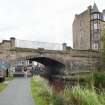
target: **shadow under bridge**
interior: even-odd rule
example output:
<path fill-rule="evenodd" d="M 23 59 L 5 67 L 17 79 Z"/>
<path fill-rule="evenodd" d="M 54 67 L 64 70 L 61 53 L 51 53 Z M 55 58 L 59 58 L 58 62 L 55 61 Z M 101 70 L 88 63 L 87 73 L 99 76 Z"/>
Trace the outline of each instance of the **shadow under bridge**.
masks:
<path fill-rule="evenodd" d="M 66 66 L 62 63 L 60 63 L 60 62 L 50 58 L 44 57 L 35 57 L 27 59 L 27 60 L 31 61 L 35 61 L 40 63 L 44 65 L 45 65 L 45 66 L 47 70 L 47 76 L 50 77 L 53 75 L 59 75 L 63 74 L 65 67 Z"/>

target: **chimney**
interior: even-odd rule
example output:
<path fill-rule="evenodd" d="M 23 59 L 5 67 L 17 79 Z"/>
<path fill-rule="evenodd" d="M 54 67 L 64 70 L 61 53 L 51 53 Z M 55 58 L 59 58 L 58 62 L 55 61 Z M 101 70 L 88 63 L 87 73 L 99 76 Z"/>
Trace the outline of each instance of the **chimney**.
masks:
<path fill-rule="evenodd" d="M 66 43 L 61 44 L 63 45 L 63 51 L 66 51 L 67 45 Z"/>
<path fill-rule="evenodd" d="M 10 38 L 11 44 L 11 48 L 14 48 L 15 46 L 15 38 L 13 37 Z"/>

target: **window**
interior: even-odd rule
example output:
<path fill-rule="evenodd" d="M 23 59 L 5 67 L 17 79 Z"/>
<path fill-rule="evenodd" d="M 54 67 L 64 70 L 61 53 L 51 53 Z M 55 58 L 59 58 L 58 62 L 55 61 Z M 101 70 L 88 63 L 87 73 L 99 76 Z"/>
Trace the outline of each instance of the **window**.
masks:
<path fill-rule="evenodd" d="M 98 29 L 97 24 L 98 23 L 94 23 L 94 29 Z"/>
<path fill-rule="evenodd" d="M 98 49 L 98 43 L 95 44 L 95 49 Z"/>
<path fill-rule="evenodd" d="M 98 40 L 99 36 L 98 38 L 99 34 L 95 33 L 94 35 L 94 39 L 97 40 Z"/>
<path fill-rule="evenodd" d="M 91 19 L 101 19 L 102 21 L 103 17 L 102 13 L 96 13 L 91 15 Z"/>
<path fill-rule="evenodd" d="M 99 23 L 94 23 L 93 26 L 94 24 L 94 28 L 95 30 L 100 29 L 100 27 Z"/>
<path fill-rule="evenodd" d="M 105 15 L 104 13 L 103 19 L 105 22 Z"/>
<path fill-rule="evenodd" d="M 104 20 L 104 16 L 101 12 L 100 17 L 101 18 L 99 19 Z"/>
<path fill-rule="evenodd" d="M 93 14 L 93 19 L 97 19 L 97 14 Z"/>
<path fill-rule="evenodd" d="M 98 41 L 99 39 L 99 34 L 95 33 L 92 35 L 92 40 L 94 41 Z"/>
<path fill-rule="evenodd" d="M 97 18 L 100 19 L 100 14 L 97 14 Z"/>
<path fill-rule="evenodd" d="M 100 23 L 97 21 L 92 21 L 91 24 L 91 30 L 96 30 L 100 29 Z"/>
<path fill-rule="evenodd" d="M 99 48 L 98 43 L 93 43 L 92 45 L 92 49 L 98 50 L 98 46 Z"/>

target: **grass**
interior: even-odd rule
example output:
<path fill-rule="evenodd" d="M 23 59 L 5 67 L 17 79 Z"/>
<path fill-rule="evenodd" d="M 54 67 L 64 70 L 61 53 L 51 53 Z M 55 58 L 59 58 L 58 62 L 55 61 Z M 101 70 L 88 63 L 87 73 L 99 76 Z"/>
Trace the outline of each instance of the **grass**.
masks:
<path fill-rule="evenodd" d="M 0 83 L 0 92 L 2 92 L 7 86 L 8 85 L 4 83 Z"/>
<path fill-rule="evenodd" d="M 104 70 L 103 72 L 97 72 L 99 71 L 92 73 L 86 76 L 82 76 L 80 75 L 76 77 L 78 78 L 74 78 L 78 80 L 77 81 L 79 80 L 79 82 L 82 80 L 84 81 L 86 85 L 81 87 L 80 84 L 78 84 L 78 85 L 71 88 L 67 87 L 65 87 L 65 89 L 63 93 L 64 98 L 65 102 L 64 102 L 65 104 L 63 105 L 105 105 L 105 74 Z"/>
<path fill-rule="evenodd" d="M 88 84 L 88 85 L 92 85 L 90 87 L 88 86 L 81 86 L 78 84 L 77 86 L 73 86 L 72 88 L 66 86 L 64 90 L 61 90 L 63 91 L 59 93 L 59 92 L 56 93 L 51 87 L 50 85 L 49 87 L 48 81 L 47 81 L 44 79 L 38 76 L 36 76 L 32 79 L 31 84 L 31 86 L 33 98 L 35 101 L 35 105 L 105 105 L 105 90 L 103 89 L 102 88 L 105 84 L 105 75 L 103 71 L 102 73 L 96 72 L 98 73 L 93 73 L 90 75 L 85 77 L 81 76 L 80 79 L 84 79 Z M 96 87 L 94 86 L 100 86 L 101 83 L 101 87 L 101 88 Z M 97 92 L 97 88 L 98 90 L 100 92 Z M 78 80 L 78 77 L 77 78 Z M 89 82 L 91 83 L 88 83 Z"/>
<path fill-rule="evenodd" d="M 5 81 L 9 81 L 13 80 L 14 77 L 12 76 L 7 76 L 9 77 L 5 77 Z"/>
<path fill-rule="evenodd" d="M 31 85 L 32 95 L 36 105 L 43 105 L 41 104 L 46 105 L 50 105 L 50 99 L 52 94 L 52 90 L 51 89 L 48 85 L 48 82 L 47 81 L 43 79 L 38 76 L 35 76 L 31 81 Z"/>
<path fill-rule="evenodd" d="M 31 81 L 31 85 L 32 95 L 35 102 L 35 105 L 65 105 L 63 103 L 63 99 L 60 94 L 58 94 L 55 92 L 53 90 L 51 86 L 49 86 L 48 81 L 38 76 L 35 76 Z"/>
<path fill-rule="evenodd" d="M 0 92 L 2 92 L 8 85 L 8 84 L 4 82 L 6 81 L 10 81 L 14 79 L 13 78 L 12 76 L 8 76 L 10 77 L 5 77 L 5 81 L 3 82 L 0 83 Z"/>
<path fill-rule="evenodd" d="M 69 88 L 65 88 L 63 95 L 64 95 L 65 103 L 64 101 L 65 104 L 63 105 L 105 105 L 105 94 L 102 93 L 98 94 L 97 93 L 95 90 L 88 89 L 86 88 L 81 88 L 80 86 L 76 86 L 71 89 Z"/>
<path fill-rule="evenodd" d="M 95 87 L 97 87 L 101 89 L 101 88 L 105 88 L 105 72 L 104 71 L 102 72 L 98 72 L 94 73 L 93 77 L 94 75 L 94 83 Z"/>

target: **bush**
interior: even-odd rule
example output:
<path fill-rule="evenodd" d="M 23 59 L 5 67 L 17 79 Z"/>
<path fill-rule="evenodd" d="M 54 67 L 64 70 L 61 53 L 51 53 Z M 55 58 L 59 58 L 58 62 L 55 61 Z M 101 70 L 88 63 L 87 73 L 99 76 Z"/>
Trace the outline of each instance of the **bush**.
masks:
<path fill-rule="evenodd" d="M 95 71 L 97 72 L 94 72 L 85 76 L 81 78 L 81 75 L 79 79 L 79 80 L 81 84 L 81 80 L 83 80 L 85 84 L 85 86 L 88 86 L 88 88 L 92 88 L 94 85 L 94 87 L 102 89 L 105 88 L 105 72 L 103 71 L 104 72 L 100 71 L 102 72 Z"/>
<path fill-rule="evenodd" d="M 64 105 L 64 100 L 62 96 L 54 93 L 52 97 L 52 105 Z"/>
<path fill-rule="evenodd" d="M 94 83 L 95 87 L 100 88 L 105 88 L 105 72 L 95 72 L 94 75 L 94 80 L 95 82 Z"/>

